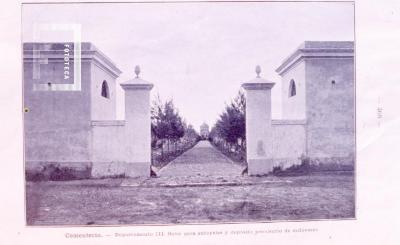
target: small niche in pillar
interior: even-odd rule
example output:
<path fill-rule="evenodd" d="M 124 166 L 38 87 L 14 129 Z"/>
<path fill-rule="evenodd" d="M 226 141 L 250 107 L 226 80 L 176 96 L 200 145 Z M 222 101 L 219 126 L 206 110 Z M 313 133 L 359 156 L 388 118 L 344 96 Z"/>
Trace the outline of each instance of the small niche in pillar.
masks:
<path fill-rule="evenodd" d="M 257 145 L 257 156 L 265 156 L 266 152 L 265 154 L 264 143 L 262 140 L 258 140 Z"/>
<path fill-rule="evenodd" d="M 125 93 L 125 142 L 126 144 L 125 149 L 127 152 L 127 163 L 125 172 L 125 176 L 132 177 L 136 177 L 140 176 L 145 177 L 150 177 L 151 155 L 151 132 L 150 91 L 153 87 L 153 84 L 139 78 L 140 70 L 139 66 L 135 66 L 135 71 L 136 77 L 132 79 L 120 84 Z"/>
<path fill-rule="evenodd" d="M 260 76 L 261 68 L 257 65 L 256 70 L 257 77 L 247 82 L 243 83 L 242 87 L 246 90 L 246 159 L 248 166 L 248 175 L 262 175 L 270 173 L 273 168 L 272 141 L 271 110 L 271 90 L 275 83 L 264 79 Z"/>

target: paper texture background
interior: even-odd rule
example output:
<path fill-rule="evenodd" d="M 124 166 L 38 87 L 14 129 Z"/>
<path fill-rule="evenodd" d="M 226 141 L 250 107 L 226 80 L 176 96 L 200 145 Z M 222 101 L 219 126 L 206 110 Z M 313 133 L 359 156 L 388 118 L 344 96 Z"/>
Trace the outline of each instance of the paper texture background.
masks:
<path fill-rule="evenodd" d="M 400 166 L 398 162 L 400 139 L 399 95 L 400 91 L 398 61 L 400 37 L 400 4 L 397 0 L 380 2 L 371 1 L 356 1 L 355 21 L 356 25 L 356 85 L 357 115 L 356 220 L 339 221 L 290 222 L 214 225 L 131 226 L 123 227 L 99 227 L 39 228 L 25 227 L 24 208 L 24 190 L 22 118 L 21 8 L 21 1 L 6 1 L 1 3 L 1 38 L 0 45 L 3 57 L 0 68 L 1 87 L 0 96 L 1 127 L 0 150 L 2 173 L 0 180 L 0 244 L 7 244 L 83 244 L 108 244 L 112 242 L 118 244 L 219 244 L 223 243 L 236 244 L 323 244 L 396 244 L 400 242 L 399 228 L 400 186 L 399 179 Z M 152 232 L 188 232 L 186 231 L 228 232 L 228 235 L 207 235 L 191 237 L 177 236 L 149 237 L 133 237 L 117 238 L 113 237 L 72 239 L 66 237 L 66 233 L 99 233 L 104 235 L 117 233 Z M 258 235 L 232 234 L 232 231 L 300 229 L 316 229 L 316 232 L 296 232 Z M 378 128 L 377 110 L 379 97 L 383 111 L 383 117 Z"/>

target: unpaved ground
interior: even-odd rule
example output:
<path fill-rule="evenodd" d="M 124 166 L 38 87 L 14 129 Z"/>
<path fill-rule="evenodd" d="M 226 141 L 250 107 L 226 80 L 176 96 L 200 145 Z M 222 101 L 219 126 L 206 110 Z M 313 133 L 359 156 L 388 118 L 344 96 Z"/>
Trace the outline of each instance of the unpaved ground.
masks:
<path fill-rule="evenodd" d="M 240 176 L 245 167 L 232 162 L 229 158 L 224 155 L 214 147 L 210 143 L 209 141 L 201 141 L 192 148 L 187 151 L 163 168 L 158 174 L 161 176 Z"/>
<path fill-rule="evenodd" d="M 163 177 L 156 179 L 139 180 L 135 179 L 114 179 L 53 182 L 28 182 L 26 187 L 27 195 L 27 224 L 32 225 L 63 225 L 108 224 L 112 225 L 123 224 L 154 224 L 187 223 L 244 222 L 283 220 L 354 218 L 355 214 L 354 191 L 354 177 L 350 175 L 324 175 L 320 176 L 312 176 L 277 178 L 267 177 L 239 177 L 235 184 L 228 184 L 234 182 L 234 178 L 210 178 L 207 182 L 203 177 L 198 180 L 191 178 L 189 182 L 181 179 Z M 176 185 L 172 183 L 209 183 L 205 185 Z M 220 183 L 229 183 L 224 185 Z"/>

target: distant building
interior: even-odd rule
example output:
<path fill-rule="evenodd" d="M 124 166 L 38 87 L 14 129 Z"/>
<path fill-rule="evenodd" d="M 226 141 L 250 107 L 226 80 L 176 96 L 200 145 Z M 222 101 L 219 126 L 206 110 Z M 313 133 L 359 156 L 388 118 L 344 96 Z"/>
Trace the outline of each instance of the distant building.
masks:
<path fill-rule="evenodd" d="M 207 139 L 209 136 L 209 126 L 205 123 L 203 123 L 200 127 L 200 136 L 205 139 Z"/>

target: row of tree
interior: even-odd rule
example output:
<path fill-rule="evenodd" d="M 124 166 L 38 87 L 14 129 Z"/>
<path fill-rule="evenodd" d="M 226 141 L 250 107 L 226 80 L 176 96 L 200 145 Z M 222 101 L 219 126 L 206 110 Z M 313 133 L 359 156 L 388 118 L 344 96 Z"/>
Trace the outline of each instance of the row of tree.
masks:
<path fill-rule="evenodd" d="M 153 101 L 151 111 L 152 148 L 154 153 L 161 153 L 161 161 L 168 161 L 169 158 L 179 154 L 191 147 L 199 141 L 200 137 L 198 133 L 194 130 L 192 126 L 187 124 L 184 119 L 180 116 L 179 112 L 175 106 L 172 99 L 162 102 L 158 95 L 157 98 Z M 209 136 L 211 142 L 223 151 L 232 155 L 232 157 L 242 160 L 245 158 L 246 146 L 245 127 L 245 118 L 246 100 L 243 91 L 239 91 L 236 97 L 230 103 L 226 105 L 224 110 L 220 115 L 218 120 L 211 130 Z"/>
<path fill-rule="evenodd" d="M 175 106 L 172 99 L 162 102 L 158 95 L 155 101 L 154 99 L 151 109 L 151 121 L 152 143 L 152 149 L 161 149 L 161 155 L 163 155 L 165 150 L 167 152 L 180 150 L 179 147 L 181 146 L 185 148 L 197 142 L 199 137 L 198 133 L 195 131 L 191 125 L 187 125 L 185 121 L 179 114 L 179 112 Z"/>
<path fill-rule="evenodd" d="M 245 117 L 246 101 L 244 93 L 240 90 L 235 98 L 228 104 L 226 106 L 224 110 L 220 115 L 219 119 L 211 130 L 210 134 L 210 138 L 213 143 L 218 146 L 223 147 L 225 151 L 234 152 L 244 155 L 246 147 L 245 124 Z"/>

